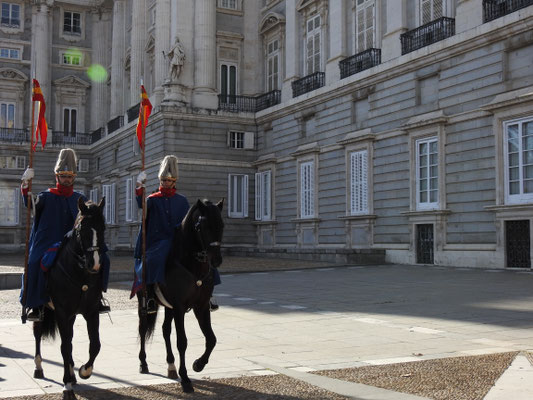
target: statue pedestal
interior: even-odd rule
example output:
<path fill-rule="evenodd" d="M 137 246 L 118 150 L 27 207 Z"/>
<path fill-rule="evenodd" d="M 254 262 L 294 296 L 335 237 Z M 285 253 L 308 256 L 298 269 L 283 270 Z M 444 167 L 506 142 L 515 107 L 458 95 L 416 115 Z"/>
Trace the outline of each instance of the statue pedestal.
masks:
<path fill-rule="evenodd" d="M 185 94 L 185 87 L 181 84 L 177 82 L 172 82 L 168 79 L 163 83 L 164 93 L 164 97 L 161 104 L 167 106 L 175 105 L 179 106 L 183 106 L 187 104 Z"/>

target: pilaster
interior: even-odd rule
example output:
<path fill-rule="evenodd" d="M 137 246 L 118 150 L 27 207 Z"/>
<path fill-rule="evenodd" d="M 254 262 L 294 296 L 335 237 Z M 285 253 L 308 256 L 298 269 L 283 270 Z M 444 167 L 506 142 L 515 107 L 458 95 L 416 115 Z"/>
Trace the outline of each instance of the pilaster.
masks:
<path fill-rule="evenodd" d="M 298 44 L 299 38 L 298 31 L 299 33 L 298 14 L 296 4 L 296 0 L 286 0 L 286 48 L 285 59 L 286 63 L 285 70 L 285 77 L 282 88 L 282 103 L 292 98 L 292 91 L 291 82 L 299 77 L 300 53 L 301 50 Z"/>
<path fill-rule="evenodd" d="M 32 33 L 31 37 L 32 43 L 32 53 L 31 58 L 32 62 L 31 69 L 31 75 L 30 79 L 34 78 L 38 80 L 47 104 L 50 104 L 51 94 L 51 77 L 50 73 L 51 57 L 51 39 L 52 33 L 50 29 L 51 9 L 54 1 L 35 1 L 32 11 Z M 47 107 L 46 114 L 50 125 L 56 121 L 50 121 L 50 107 Z"/>
<path fill-rule="evenodd" d="M 382 39 L 382 62 L 401 56 L 400 34 L 408 30 L 407 21 L 406 0 L 396 0 L 394 1 L 389 1 L 385 2 L 386 12 L 387 17 L 385 34 Z"/>
<path fill-rule="evenodd" d="M 330 0 L 329 23 L 329 58 L 327 61 L 325 70 L 326 74 L 326 85 L 332 82 L 339 81 L 340 77 L 339 61 L 346 57 L 346 0 Z"/>
<path fill-rule="evenodd" d="M 123 96 L 124 90 L 124 75 L 125 39 L 125 0 L 115 0 L 113 7 L 112 45 L 111 70 L 111 95 L 110 118 L 113 118 L 124 113 L 125 108 Z"/>
<path fill-rule="evenodd" d="M 164 91 L 162 86 L 168 74 L 169 61 L 166 55 L 169 51 L 171 41 L 170 37 L 171 11 L 171 4 L 170 0 L 159 0 L 156 4 L 156 15 L 155 38 L 155 73 L 154 96 L 154 105 L 159 105 L 163 99 Z"/>
<path fill-rule="evenodd" d="M 132 2 L 132 24 L 131 47 L 131 58 L 130 69 L 131 73 L 130 78 L 130 97 L 128 107 L 132 106 L 140 102 L 140 81 L 143 76 L 143 67 L 146 27 L 145 19 L 146 13 L 146 0 L 136 0 Z"/>
<path fill-rule="evenodd" d="M 107 48 L 107 44 L 109 39 L 110 15 L 109 10 L 103 9 L 94 9 L 92 12 L 92 65 L 98 64 L 106 69 L 109 64 Z M 104 125 L 109 119 L 109 98 L 107 88 L 107 77 L 95 77 L 101 79 L 91 79 L 91 105 L 90 132 Z"/>

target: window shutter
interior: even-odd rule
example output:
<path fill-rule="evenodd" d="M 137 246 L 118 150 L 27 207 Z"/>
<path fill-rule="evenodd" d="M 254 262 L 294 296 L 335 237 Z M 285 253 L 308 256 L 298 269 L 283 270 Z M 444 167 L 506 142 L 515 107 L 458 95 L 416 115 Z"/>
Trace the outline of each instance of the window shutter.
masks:
<path fill-rule="evenodd" d="M 365 50 L 369 49 L 374 47 L 374 32 L 375 6 L 373 2 L 368 4 L 365 10 L 366 18 L 366 43 Z"/>
<path fill-rule="evenodd" d="M 308 37 L 307 40 L 307 74 L 311 74 L 313 71 L 313 37 Z"/>
<path fill-rule="evenodd" d="M 132 215 L 132 211 L 133 183 L 133 178 L 129 177 L 131 178 L 126 179 L 126 202 L 125 219 L 127 222 L 131 222 L 133 220 Z"/>
<path fill-rule="evenodd" d="M 444 7 L 443 2 L 446 0 L 433 0 L 433 11 L 432 20 L 435 20 L 440 18 L 444 16 L 443 11 L 444 11 Z"/>
<path fill-rule="evenodd" d="M 243 197 L 243 217 L 248 217 L 248 175 L 244 175 L 243 184 L 243 191 L 242 195 Z"/>
<path fill-rule="evenodd" d="M 228 213 L 228 217 L 231 217 L 233 209 L 234 209 L 234 204 L 233 206 L 234 199 L 232 195 L 232 176 L 230 173 L 228 176 L 228 208 L 227 206 Z"/>
<path fill-rule="evenodd" d="M 255 219 L 257 220 L 261 220 L 262 218 L 262 205 L 261 198 L 262 200 L 262 195 L 261 191 L 262 185 L 261 179 L 262 175 L 261 173 L 256 173 L 255 176 Z"/>
<path fill-rule="evenodd" d="M 24 169 L 26 166 L 26 157 L 24 156 L 16 156 L 16 168 L 19 169 Z"/>
<path fill-rule="evenodd" d="M 110 196 L 112 200 L 111 203 L 111 220 L 114 225 L 116 221 L 116 209 L 115 205 L 116 189 L 116 183 L 113 183 L 110 187 L 110 192 L 111 190 Z"/>
<path fill-rule="evenodd" d="M 20 189 L 16 188 L 15 190 L 14 188 L 14 194 L 13 196 L 14 200 L 13 205 L 14 203 L 14 225 L 18 225 L 19 224 L 20 212 L 20 198 L 19 200 L 20 193 Z"/>
<path fill-rule="evenodd" d="M 359 53 L 365 50 L 364 45 L 365 47 L 365 42 L 364 38 L 365 32 L 365 24 L 364 26 L 365 18 L 365 12 L 364 7 L 358 7 L 356 15 L 356 28 L 357 46 L 356 53 Z"/>
<path fill-rule="evenodd" d="M 263 181 L 263 219 L 270 220 L 271 218 L 271 171 L 266 171 L 263 176 L 264 176 Z"/>
<path fill-rule="evenodd" d="M 421 0 L 421 25 L 431 22 L 432 18 L 431 11 L 431 4 L 432 0 Z"/>
<path fill-rule="evenodd" d="M 254 149 L 255 145 L 254 140 L 254 132 L 244 132 L 244 148 L 247 149 Z"/>
<path fill-rule="evenodd" d="M 367 151 L 360 151 L 351 153 L 351 192 L 350 213 L 353 214 L 364 213 L 368 212 L 368 179 L 367 170 L 368 172 L 367 164 L 368 162 Z"/>

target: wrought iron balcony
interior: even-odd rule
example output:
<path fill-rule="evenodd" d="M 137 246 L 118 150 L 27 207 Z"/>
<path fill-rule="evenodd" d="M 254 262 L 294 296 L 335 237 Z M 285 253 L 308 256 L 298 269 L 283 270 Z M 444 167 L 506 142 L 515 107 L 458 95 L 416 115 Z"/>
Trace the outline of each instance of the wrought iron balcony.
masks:
<path fill-rule="evenodd" d="M 483 23 L 488 22 L 501 17 L 528 6 L 533 5 L 533 0 L 483 0 Z"/>
<path fill-rule="evenodd" d="M 91 139 L 91 143 L 94 143 L 101 139 L 103 135 L 102 134 L 103 129 L 102 127 L 95 130 L 91 133 L 92 138 Z"/>
<path fill-rule="evenodd" d="M 120 115 L 107 122 L 107 128 L 108 134 L 109 134 L 115 131 L 124 125 L 124 116 Z"/>
<path fill-rule="evenodd" d="M 352 75 L 380 64 L 381 62 L 381 49 L 371 48 L 347 58 L 339 62 L 340 74 L 340 78 L 342 79 Z"/>
<path fill-rule="evenodd" d="M 325 85 L 325 72 L 316 72 L 306 76 L 300 79 L 293 81 L 291 84 L 293 92 L 293 98 L 303 94 L 319 88 Z"/>
<path fill-rule="evenodd" d="M 7 143 L 25 143 L 29 142 L 30 138 L 28 129 L 4 128 L 0 128 L 0 142 Z"/>
<path fill-rule="evenodd" d="M 255 111 L 256 112 L 263 110 L 278 104 L 281 102 L 281 90 L 274 90 L 255 97 L 256 102 Z"/>
<path fill-rule="evenodd" d="M 429 45 L 445 39 L 454 35 L 455 33 L 455 19 L 444 17 L 438 19 L 400 35 L 402 55 L 406 54 Z"/>
<path fill-rule="evenodd" d="M 127 110 L 127 115 L 128 123 L 132 121 L 137 119 L 139 115 L 140 102 L 135 105 L 131 107 Z"/>
<path fill-rule="evenodd" d="M 92 133 L 69 132 L 57 131 L 53 131 L 52 136 L 51 145 L 55 145 L 62 146 L 67 145 L 71 146 L 82 145 L 88 145 L 92 144 Z"/>
<path fill-rule="evenodd" d="M 218 97 L 219 109 L 224 111 L 237 112 L 255 112 L 255 103 L 256 105 L 255 97 L 237 95 L 219 94 Z"/>

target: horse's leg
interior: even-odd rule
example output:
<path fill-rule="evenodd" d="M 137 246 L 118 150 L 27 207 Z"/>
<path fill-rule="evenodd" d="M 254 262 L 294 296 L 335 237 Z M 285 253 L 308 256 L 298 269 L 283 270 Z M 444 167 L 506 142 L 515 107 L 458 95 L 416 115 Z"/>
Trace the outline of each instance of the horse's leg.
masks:
<path fill-rule="evenodd" d="M 168 366 L 167 373 L 167 377 L 171 379 L 177 379 L 178 377 L 177 371 L 175 365 L 175 358 L 172 351 L 171 344 L 171 332 L 172 326 L 173 314 L 173 310 L 165 307 L 165 316 L 162 328 L 166 349 L 167 355 L 166 359 Z"/>
<path fill-rule="evenodd" d="M 143 313 L 141 303 L 142 305 L 142 296 L 138 294 L 138 306 L 139 326 L 138 326 L 140 342 L 140 350 L 139 355 L 140 365 L 139 372 L 142 374 L 148 374 L 149 372 L 148 366 L 146 362 L 146 356 L 145 347 L 146 335 L 148 327 L 147 317 L 146 313 Z"/>
<path fill-rule="evenodd" d="M 181 384 L 184 392 L 189 393 L 194 391 L 192 384 L 187 374 L 187 371 L 185 363 L 185 355 L 188 343 L 184 323 L 184 311 L 174 308 L 174 318 L 176 330 L 177 338 L 177 345 L 179 353 L 180 358 L 180 362 L 179 373 L 181 380 Z"/>
<path fill-rule="evenodd" d="M 198 372 L 202 371 L 209 360 L 210 355 L 214 348 L 217 340 L 212 328 L 211 323 L 211 314 L 208 306 L 201 309 L 194 308 L 195 315 L 206 341 L 206 345 L 204 353 L 201 357 L 194 361 L 193 366 L 194 371 Z"/>
<path fill-rule="evenodd" d="M 93 367 L 94 362 L 96 358 L 100 351 L 101 345 L 99 335 L 99 315 L 98 311 L 91 313 L 87 316 L 84 315 L 87 323 L 87 329 L 90 342 L 89 349 L 89 358 L 88 362 L 80 367 L 79 372 L 79 376 L 83 379 L 88 379 L 92 375 Z"/>
<path fill-rule="evenodd" d="M 43 327 L 42 326 L 42 322 L 36 321 L 33 324 L 33 332 L 35 340 L 35 351 L 34 364 L 35 362 L 34 378 L 43 379 L 44 375 L 42 367 L 41 346 L 41 340 Z"/>
<path fill-rule="evenodd" d="M 76 399 L 72 387 L 73 382 L 72 375 L 72 350 L 73 328 L 75 317 L 68 319 L 65 317 L 61 318 L 57 317 L 61 341 L 61 352 L 64 364 L 64 374 L 63 379 L 64 385 L 63 396 L 63 400 Z"/>

